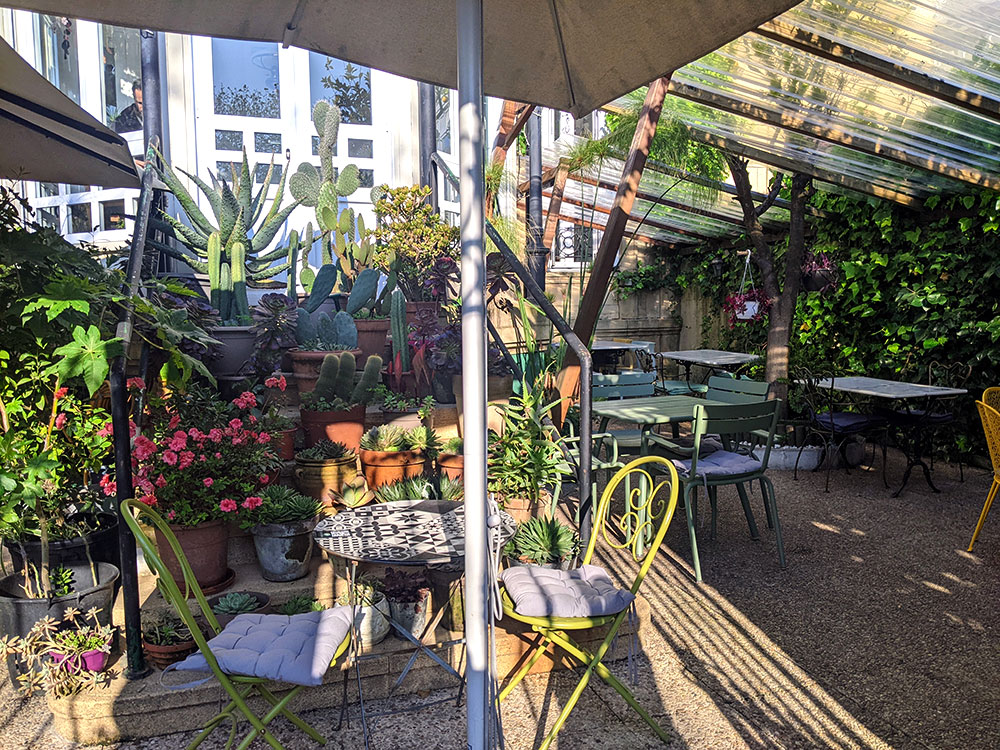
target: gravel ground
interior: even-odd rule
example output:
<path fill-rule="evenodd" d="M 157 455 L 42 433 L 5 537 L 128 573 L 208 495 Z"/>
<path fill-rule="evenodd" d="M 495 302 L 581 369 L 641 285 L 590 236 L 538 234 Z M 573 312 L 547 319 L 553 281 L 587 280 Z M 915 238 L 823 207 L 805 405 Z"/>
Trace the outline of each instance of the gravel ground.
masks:
<path fill-rule="evenodd" d="M 669 531 L 666 544 L 642 591 L 652 604 L 652 627 L 642 634 L 639 683 L 633 693 L 674 737 L 669 748 L 696 750 L 795 748 L 912 748 L 922 750 L 985 750 L 1000 747 L 1000 717 L 995 700 L 1000 657 L 995 638 L 1000 612 L 1000 519 L 989 519 L 974 554 L 964 552 L 990 482 L 988 473 L 967 467 L 961 484 L 955 466 L 938 465 L 934 476 L 942 494 L 933 494 L 918 476 L 897 500 L 883 489 L 878 471 L 834 471 L 830 493 L 823 493 L 824 474 L 773 473 L 789 565 L 779 569 L 773 534 L 765 528 L 759 494 L 751 499 L 763 535 L 760 543 L 751 541 L 735 492 L 720 490 L 719 539 L 710 541 L 707 517 L 698 531 L 705 585 L 693 584 L 683 514 Z M 592 684 L 559 737 L 559 748 L 663 748 L 639 718 L 603 683 Z M 529 677 L 504 705 L 505 732 L 510 750 L 534 748 L 543 737 L 538 725 L 550 726 L 576 681 L 571 674 Z M 465 711 L 447 703 L 418 712 L 380 718 L 374 723 L 374 747 L 397 750 L 464 747 Z M 0 686 L 0 748 L 72 748 L 50 730 L 44 700 L 19 700 L 5 679 Z M 364 748 L 359 722 L 335 732 L 337 711 L 308 711 L 303 716 L 330 738 L 329 748 Z M 116 745 L 121 750 L 147 750 L 185 747 L 191 732 Z M 275 730 L 288 749 L 313 746 L 277 721 Z M 611 555 L 605 562 L 614 573 L 628 579 L 632 566 Z M 890 455 L 890 481 L 901 474 L 901 456 Z M 209 750 L 224 747 L 224 732 L 202 745 Z"/>

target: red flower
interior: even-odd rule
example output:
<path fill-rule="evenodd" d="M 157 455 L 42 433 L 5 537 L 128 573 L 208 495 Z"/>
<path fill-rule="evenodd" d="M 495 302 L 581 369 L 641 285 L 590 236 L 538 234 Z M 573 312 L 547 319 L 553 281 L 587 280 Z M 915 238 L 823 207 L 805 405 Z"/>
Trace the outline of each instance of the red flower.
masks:
<path fill-rule="evenodd" d="M 178 415 L 174 415 L 170 420 L 168 424 L 168 429 L 175 429 L 180 423 L 180 418 Z"/>
<path fill-rule="evenodd" d="M 139 435 L 135 438 L 134 451 L 135 457 L 141 461 L 146 459 L 155 454 L 157 450 L 156 444 L 150 439 L 143 435 Z"/>
<path fill-rule="evenodd" d="M 177 430 L 169 442 L 169 448 L 174 451 L 183 451 L 187 446 L 187 433 L 183 431 Z"/>
<path fill-rule="evenodd" d="M 139 377 L 134 377 L 127 379 L 126 384 L 127 388 L 141 391 L 145 389 L 146 385 L 144 380 Z"/>
<path fill-rule="evenodd" d="M 66 413 L 60 412 L 56 417 L 54 423 L 54 429 L 59 430 L 63 429 L 67 421 L 67 417 Z"/>
<path fill-rule="evenodd" d="M 233 430 L 240 430 L 243 428 L 243 424 L 242 420 L 238 418 L 233 418 L 229 423 L 229 427 Z"/>
<path fill-rule="evenodd" d="M 222 511 L 228 513 L 236 511 L 238 506 L 235 501 L 229 498 L 226 498 L 220 501 L 219 508 Z"/>
<path fill-rule="evenodd" d="M 167 481 L 161 472 L 158 476 L 154 483 L 158 488 L 162 488 L 166 486 Z"/>
<path fill-rule="evenodd" d="M 220 442 L 223 437 L 223 431 L 219 428 L 213 428 L 209 431 L 208 436 L 209 440 L 216 443 Z"/>
<path fill-rule="evenodd" d="M 214 483 L 214 479 L 211 477 L 207 477 L 203 479 L 203 483 L 206 488 L 207 488 L 211 487 Z"/>
<path fill-rule="evenodd" d="M 260 484 L 265 485 L 269 483 L 270 482 L 270 478 L 267 474 L 263 474 L 259 476 L 258 480 Z"/>
<path fill-rule="evenodd" d="M 113 435 L 113 426 L 111 421 L 108 421 L 101 429 L 97 431 L 97 435 L 101 437 L 109 437 Z"/>
<path fill-rule="evenodd" d="M 117 493 L 116 483 L 109 474 L 104 474 L 99 481 L 99 484 L 105 496 L 111 496 Z"/>
<path fill-rule="evenodd" d="M 252 510 L 260 506 L 263 502 L 261 497 L 257 496 L 248 496 L 242 504 L 242 507 L 248 510 Z"/>
<path fill-rule="evenodd" d="M 286 390 L 287 384 L 286 378 L 282 375 L 277 377 L 273 376 L 266 379 L 264 385 L 269 388 L 276 388 L 283 392 Z"/>
<path fill-rule="evenodd" d="M 157 501 L 153 494 L 147 494 L 139 497 L 138 500 L 148 506 L 152 507 L 156 505 Z"/>
<path fill-rule="evenodd" d="M 195 454 L 190 451 L 182 451 L 179 455 L 178 469 L 183 470 L 190 466 L 194 462 Z"/>
<path fill-rule="evenodd" d="M 133 420 L 129 420 L 129 434 L 130 438 L 135 438 L 138 432 L 137 426 Z"/>
<path fill-rule="evenodd" d="M 272 439 L 271 435 L 265 432 L 260 432 L 256 441 L 260 444 L 266 444 L 270 443 Z"/>
<path fill-rule="evenodd" d="M 174 510 L 170 510 L 167 515 L 168 520 L 174 520 L 176 516 L 176 512 Z"/>
<path fill-rule="evenodd" d="M 233 403 L 241 409 L 248 409 L 257 405 L 256 395 L 251 391 L 245 391 L 233 400 Z"/>
<path fill-rule="evenodd" d="M 55 391 L 54 395 L 54 399 L 58 400 L 68 395 L 68 387 L 61 387 Z"/>
<path fill-rule="evenodd" d="M 176 453 L 172 451 L 168 450 L 163 453 L 162 458 L 163 462 L 169 465 L 176 465 L 178 461 L 178 457 Z"/>

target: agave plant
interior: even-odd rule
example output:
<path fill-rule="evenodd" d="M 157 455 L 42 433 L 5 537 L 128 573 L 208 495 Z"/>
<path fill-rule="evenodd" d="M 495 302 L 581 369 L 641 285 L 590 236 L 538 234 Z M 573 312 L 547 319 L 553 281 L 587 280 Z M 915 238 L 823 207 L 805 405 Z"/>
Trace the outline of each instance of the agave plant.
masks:
<path fill-rule="evenodd" d="M 247 280 L 260 281 L 273 278 L 291 267 L 290 248 L 282 245 L 265 252 L 290 214 L 301 202 L 297 200 L 282 208 L 287 167 L 282 172 L 282 177 L 267 212 L 267 194 L 275 166 L 272 160 L 263 183 L 255 193 L 253 189 L 253 177 L 257 164 L 251 172 L 245 149 L 238 177 L 234 173 L 232 186 L 209 171 L 211 187 L 197 176 L 177 169 L 196 185 L 205 196 L 214 215 L 214 222 L 205 215 L 170 165 L 164 160 L 159 176 L 178 200 L 189 221 L 189 226 L 166 213 L 162 214 L 185 249 L 166 245 L 158 246 L 161 251 L 189 265 L 197 271 L 209 275 L 210 301 L 224 320 L 250 324 L 250 311 L 246 289 Z"/>
<path fill-rule="evenodd" d="M 407 500 L 428 499 L 433 498 L 435 493 L 433 484 L 427 477 L 417 476 L 382 485 L 374 490 L 375 502 L 382 503 L 396 502 Z"/>
<path fill-rule="evenodd" d="M 305 521 L 313 519 L 322 512 L 323 505 L 313 498 L 303 495 L 289 487 L 273 485 L 261 491 L 261 504 L 257 507 L 241 514 L 240 526 L 247 531 L 257 526 Z"/>
<path fill-rule="evenodd" d="M 380 425 L 372 428 L 363 435 L 360 442 L 361 449 L 372 451 L 388 452 L 409 450 L 411 448 L 410 433 L 400 427 L 389 425 Z"/>
<path fill-rule="evenodd" d="M 214 613 L 226 615 L 235 615 L 252 612 L 257 609 L 260 605 L 258 598 L 253 594 L 245 592 L 231 592 L 221 597 L 212 607 Z"/>
<path fill-rule="evenodd" d="M 575 553 L 580 542 L 574 531 L 554 518 L 548 517 L 535 517 L 519 524 L 517 531 L 504 551 L 510 556 L 515 556 L 523 561 L 542 565 L 555 563 L 565 560 Z"/>
<path fill-rule="evenodd" d="M 458 479 L 452 479 L 446 476 L 442 475 L 439 482 L 439 491 L 440 499 L 448 501 L 464 501 L 464 484 L 462 480 Z"/>
<path fill-rule="evenodd" d="M 297 453 L 295 459 L 307 461 L 320 461 L 342 459 L 353 455 L 354 451 L 350 449 L 342 443 L 325 439 L 312 446 Z"/>

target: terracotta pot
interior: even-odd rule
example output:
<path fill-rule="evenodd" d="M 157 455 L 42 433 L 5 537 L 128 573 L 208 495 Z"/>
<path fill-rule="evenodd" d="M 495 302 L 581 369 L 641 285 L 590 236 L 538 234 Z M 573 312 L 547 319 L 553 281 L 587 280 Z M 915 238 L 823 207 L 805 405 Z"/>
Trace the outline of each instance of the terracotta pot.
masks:
<path fill-rule="evenodd" d="M 439 453 L 437 460 L 437 465 L 440 472 L 449 479 L 461 481 L 463 479 L 464 467 L 464 455 L 451 453 Z"/>
<path fill-rule="evenodd" d="M 322 502 L 328 506 L 332 505 L 331 492 L 339 493 L 345 484 L 354 479 L 357 474 L 357 459 L 354 455 L 339 459 L 329 459 L 325 461 L 315 461 L 297 460 L 294 473 L 296 485 L 300 492 Z"/>
<path fill-rule="evenodd" d="M 423 473 L 425 462 L 425 456 L 422 451 L 371 451 L 361 449 L 359 454 L 365 478 L 371 490 L 384 485 L 407 478 L 418 476 Z"/>
<path fill-rule="evenodd" d="M 547 491 L 543 491 L 538 502 L 533 501 L 525 498 L 502 498 L 500 503 L 503 510 L 507 512 L 516 522 L 521 523 L 533 517 L 538 517 L 547 514 L 551 501 L 551 496 Z"/>
<path fill-rule="evenodd" d="M 342 443 L 349 449 L 358 450 L 365 427 L 365 413 L 366 409 L 364 405 L 359 405 L 349 410 L 343 411 L 319 411 L 301 410 L 301 417 L 302 426 L 305 433 L 305 441 L 306 447 L 310 447 L 325 439 Z"/>
<path fill-rule="evenodd" d="M 176 525 L 168 526 L 176 537 L 200 587 L 204 589 L 216 586 L 225 579 L 229 573 L 227 561 L 229 526 L 222 518 L 192 527 Z M 177 584 L 183 588 L 184 582 L 183 575 L 180 565 L 169 544 L 160 531 L 155 529 L 156 542 L 159 554 L 165 565 Z"/>
<path fill-rule="evenodd" d="M 289 350 L 289 354 L 292 360 L 294 377 L 299 394 L 315 390 L 323 360 L 327 354 L 340 352 L 299 350 L 298 348 Z M 357 358 L 361 353 L 361 349 L 352 349 L 351 351 Z"/>
<path fill-rule="evenodd" d="M 254 349 L 254 336 L 251 326 L 215 326 L 207 329 L 208 334 L 219 342 L 217 357 L 208 363 L 208 368 L 213 375 L 234 375 L 240 371 L 253 355 Z"/>
<path fill-rule="evenodd" d="M 142 640 L 143 649 L 148 661 L 161 670 L 172 664 L 182 660 L 197 650 L 197 643 L 193 639 L 170 645 L 159 645 L 150 643 Z"/>
<path fill-rule="evenodd" d="M 281 460 L 293 460 L 295 456 L 295 437 L 298 431 L 297 426 L 289 429 L 278 431 L 272 434 L 273 438 L 272 443 L 273 448 Z"/>
<path fill-rule="evenodd" d="M 369 356 L 376 355 L 385 358 L 386 340 L 390 325 L 390 319 L 362 319 L 354 320 L 358 331 L 358 346 L 361 352 L 358 358 L 357 369 L 363 369 Z"/>

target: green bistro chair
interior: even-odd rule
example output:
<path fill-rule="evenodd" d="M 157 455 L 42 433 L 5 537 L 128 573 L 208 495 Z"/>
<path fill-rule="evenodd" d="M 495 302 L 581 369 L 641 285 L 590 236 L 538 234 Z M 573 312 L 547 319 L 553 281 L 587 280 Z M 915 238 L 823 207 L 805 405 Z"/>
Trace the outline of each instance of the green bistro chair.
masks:
<path fill-rule="evenodd" d="M 745 485 L 756 480 L 760 483 L 768 526 L 774 529 L 780 564 L 785 569 L 786 562 L 772 483 L 766 475 L 770 451 L 773 444 L 781 400 L 771 400 L 729 405 L 696 405 L 694 410 L 693 443 L 687 458 L 674 460 L 680 476 L 696 580 L 701 583 L 702 577 L 696 536 L 697 492 L 699 487 L 705 487 L 711 504 L 711 536 L 715 539 L 717 523 L 717 488 L 724 485 L 736 485 L 753 540 L 759 539 L 759 534 L 750 504 Z M 758 460 L 748 449 L 740 449 L 740 441 L 759 444 L 762 455 Z M 668 450 L 674 449 L 673 443 L 651 434 L 648 438 L 650 445 L 659 444 Z M 721 445 L 713 444 L 710 453 L 705 438 L 709 436 L 716 438 Z"/>
<path fill-rule="evenodd" d="M 499 695 L 498 701 L 504 700 L 552 643 L 586 669 L 539 749 L 546 750 L 560 731 L 594 673 L 616 690 L 666 744 L 672 739 L 636 700 L 628 689 L 603 663 L 617 632 L 631 610 L 631 606 L 661 544 L 676 509 L 679 488 L 677 471 L 669 460 L 655 455 L 635 459 L 617 471 L 607 485 L 598 504 L 592 533 L 580 568 L 572 571 L 557 571 L 534 566 L 515 567 L 504 570 L 501 597 L 504 615 L 530 626 L 537 635 L 534 652 Z M 612 549 L 627 550 L 641 566 L 629 589 L 618 589 L 603 569 L 591 563 L 600 538 Z M 608 628 L 605 638 L 593 652 L 575 642 L 568 633 L 603 626 Z M 610 504 L 617 489 L 625 484 L 623 514 L 609 525 Z"/>
<path fill-rule="evenodd" d="M 129 499 L 122 502 L 122 515 L 143 552 L 146 561 L 157 577 L 157 587 L 190 630 L 208 667 L 230 698 L 229 703 L 204 726 L 203 730 L 187 748 L 191 750 L 197 747 L 217 728 L 227 720 L 232 726 L 226 746 L 227 750 L 234 742 L 240 715 L 250 723 L 251 730 L 237 747 L 244 750 L 260 735 L 274 750 L 285 750 L 266 726 L 277 716 L 283 716 L 318 744 L 326 744 L 326 739 L 313 728 L 287 708 L 288 704 L 302 689 L 304 685 L 296 684 L 282 697 L 277 697 L 266 685 L 270 679 L 226 673 L 220 665 L 188 604 L 188 599 L 192 597 L 197 601 L 204 619 L 215 637 L 223 630 L 207 601 L 177 540 L 162 517 L 154 510 L 142 503 Z M 168 542 L 183 570 L 184 588 L 183 593 L 165 565 L 154 546 L 139 525 L 138 518 L 143 518 L 158 530 Z M 256 693 L 272 706 L 263 717 L 258 717 L 247 703 Z M 350 629 L 336 650 L 330 666 L 344 653 L 350 642 Z"/>

